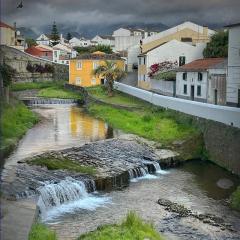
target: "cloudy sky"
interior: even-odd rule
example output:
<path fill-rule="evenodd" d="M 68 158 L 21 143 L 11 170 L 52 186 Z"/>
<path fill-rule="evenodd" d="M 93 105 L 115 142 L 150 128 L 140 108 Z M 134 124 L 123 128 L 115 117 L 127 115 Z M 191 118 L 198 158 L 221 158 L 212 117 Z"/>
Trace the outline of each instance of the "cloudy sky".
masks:
<path fill-rule="evenodd" d="M 21 0 L 1 0 L 1 19 L 10 24 L 16 21 L 19 26 L 31 27 L 36 30 L 41 29 L 42 26 L 51 25 L 54 20 L 59 24 L 81 26 L 101 24 L 108 25 L 123 23 L 129 24 L 134 23 L 158 23 L 160 22 L 169 26 L 188 20 L 205 25 L 215 25 L 219 26 L 240 21 L 240 0 L 117 0 L 35 0 L 23 0 L 24 7 L 20 9 L 15 8 Z"/>

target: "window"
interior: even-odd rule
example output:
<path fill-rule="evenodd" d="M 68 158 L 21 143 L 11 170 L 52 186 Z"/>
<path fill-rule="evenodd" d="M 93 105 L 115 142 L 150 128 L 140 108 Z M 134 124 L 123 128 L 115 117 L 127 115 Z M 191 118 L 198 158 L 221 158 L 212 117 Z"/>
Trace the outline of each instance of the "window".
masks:
<path fill-rule="evenodd" d="M 91 84 L 94 85 L 96 84 L 96 79 L 92 79 Z"/>
<path fill-rule="evenodd" d="M 179 66 L 181 66 L 185 65 L 186 61 L 186 57 L 184 56 L 180 56 L 179 59 Z"/>
<path fill-rule="evenodd" d="M 96 69 L 99 65 L 98 61 L 94 61 L 93 64 L 93 69 Z"/>
<path fill-rule="evenodd" d="M 184 86 L 183 93 L 186 94 L 187 94 L 187 84 L 184 84 Z"/>
<path fill-rule="evenodd" d="M 81 81 L 80 77 L 76 77 L 76 85 L 81 85 Z"/>
<path fill-rule="evenodd" d="M 82 62 L 81 61 L 77 61 L 77 70 L 81 70 L 82 68 Z"/>
<path fill-rule="evenodd" d="M 146 58 L 144 56 L 143 60 L 143 64 L 146 65 Z"/>
<path fill-rule="evenodd" d="M 197 86 L 197 96 L 201 96 L 201 86 Z"/>
<path fill-rule="evenodd" d="M 198 75 L 198 81 L 202 81 L 203 79 L 203 74 L 199 72 Z"/>
<path fill-rule="evenodd" d="M 57 51 L 54 51 L 54 55 L 56 59 L 57 57 Z"/>
<path fill-rule="evenodd" d="M 146 81 L 146 75 L 143 75 L 143 81 Z"/>
<path fill-rule="evenodd" d="M 185 42 L 192 42 L 192 38 L 184 37 L 180 39 L 182 40 L 180 41 Z"/>
<path fill-rule="evenodd" d="M 183 73 L 183 80 L 187 80 L 187 73 Z"/>
<path fill-rule="evenodd" d="M 139 65 L 141 65 L 141 56 L 139 59 Z"/>

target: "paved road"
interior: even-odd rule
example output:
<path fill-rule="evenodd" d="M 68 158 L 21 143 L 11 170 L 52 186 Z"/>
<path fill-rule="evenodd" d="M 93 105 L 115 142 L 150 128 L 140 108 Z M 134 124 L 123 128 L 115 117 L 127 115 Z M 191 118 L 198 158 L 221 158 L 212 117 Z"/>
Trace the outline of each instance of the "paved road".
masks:
<path fill-rule="evenodd" d="M 127 73 L 127 77 L 121 80 L 120 82 L 131 86 L 136 87 L 138 82 L 137 77 L 138 79 L 137 72 L 129 72 L 131 73 Z"/>

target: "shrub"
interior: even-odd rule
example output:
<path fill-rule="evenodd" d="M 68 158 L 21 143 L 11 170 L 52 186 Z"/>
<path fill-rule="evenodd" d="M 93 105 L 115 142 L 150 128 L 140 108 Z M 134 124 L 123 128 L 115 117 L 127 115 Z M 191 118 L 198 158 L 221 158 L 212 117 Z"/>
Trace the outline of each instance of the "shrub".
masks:
<path fill-rule="evenodd" d="M 10 66 L 6 64 L 2 64 L 4 65 L 0 65 L 0 73 L 3 79 L 3 83 L 4 87 L 6 87 L 10 85 L 11 85 L 12 81 L 12 79 L 15 73 L 15 69 L 14 69 Z"/>
<path fill-rule="evenodd" d="M 240 185 L 235 192 L 231 195 L 230 200 L 230 204 L 231 208 L 235 209 L 236 210 L 240 211 Z"/>

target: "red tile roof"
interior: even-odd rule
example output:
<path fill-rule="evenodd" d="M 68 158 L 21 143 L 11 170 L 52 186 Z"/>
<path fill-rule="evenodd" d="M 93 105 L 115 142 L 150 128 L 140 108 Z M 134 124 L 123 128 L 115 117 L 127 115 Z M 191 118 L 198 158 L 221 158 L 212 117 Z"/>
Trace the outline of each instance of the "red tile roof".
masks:
<path fill-rule="evenodd" d="M 5 28 L 9 28 L 13 30 L 15 30 L 13 27 L 5 23 L 0 21 L 0 27 Z"/>
<path fill-rule="evenodd" d="M 179 71 L 184 70 L 188 71 L 191 70 L 206 70 L 219 64 L 223 63 L 225 60 L 225 58 L 207 58 L 205 59 L 199 59 L 182 66 L 179 69 Z"/>

